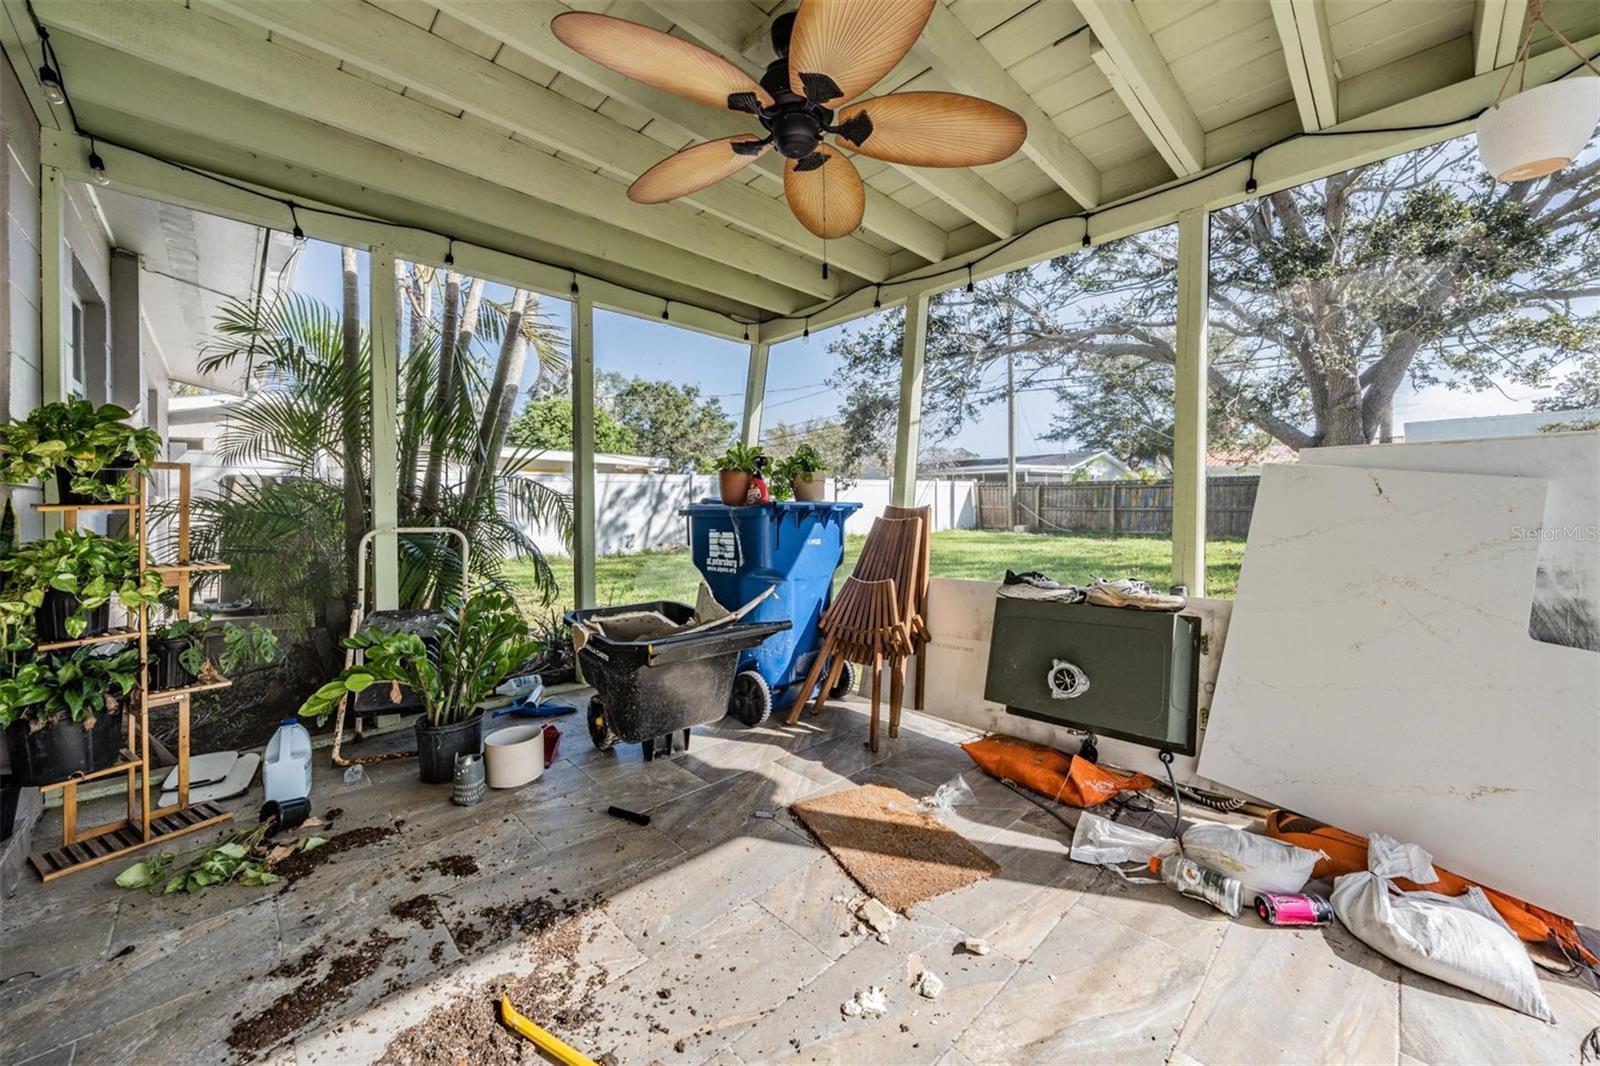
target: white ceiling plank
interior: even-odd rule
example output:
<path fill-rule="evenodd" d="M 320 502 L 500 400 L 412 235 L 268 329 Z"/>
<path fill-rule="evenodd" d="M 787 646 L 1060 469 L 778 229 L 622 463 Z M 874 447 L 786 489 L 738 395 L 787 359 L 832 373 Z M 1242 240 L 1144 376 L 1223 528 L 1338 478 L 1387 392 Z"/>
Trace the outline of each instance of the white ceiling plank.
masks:
<path fill-rule="evenodd" d="M 1482 74 L 1508 65 L 1515 60 L 1527 14 L 1528 0 L 1476 0 L 1473 27 L 1475 74 Z"/>
<path fill-rule="evenodd" d="M 1100 203 L 1100 176 L 1098 171 L 989 52 L 945 6 L 937 5 L 914 50 L 924 54 L 960 90 L 1000 104 L 1021 115 L 1029 131 L 1022 151 L 1058 186 L 1086 208 Z"/>
<path fill-rule="evenodd" d="M 746 272 L 825 297 L 837 290 L 837 282 L 822 281 L 809 261 L 732 230 L 681 205 L 649 206 L 628 202 L 619 183 L 485 129 L 479 129 L 262 39 L 258 41 L 211 17 L 173 4 L 78 3 L 52 0 L 37 5 L 47 23 L 134 56 L 265 103 L 364 136 L 379 135 L 398 149 L 427 159 L 448 160 L 450 166 L 587 216 L 621 224 L 644 236 L 719 259 Z"/>
<path fill-rule="evenodd" d="M 602 117 L 576 101 L 531 82 L 494 63 L 461 50 L 440 38 L 357 0 L 337 0 L 316 5 L 262 0 L 213 0 L 220 7 L 280 35 L 293 38 L 437 97 L 457 108 L 631 181 L 666 155 L 657 141 Z M 809 257 L 821 260 L 822 243 L 805 229 L 781 203 L 735 182 L 720 182 L 682 198 L 687 203 Z M 887 256 L 856 239 L 828 242 L 827 259 L 842 269 L 873 282 L 887 276 Z"/>
<path fill-rule="evenodd" d="M 753 278 L 722 264 L 557 207 L 453 169 L 213 87 L 64 32 L 53 36 L 65 64 L 71 64 L 73 94 L 85 116 L 106 112 L 119 139 L 195 165 L 212 166 L 222 158 L 231 178 L 268 184 L 293 197 L 321 200 L 362 215 L 379 211 L 373 197 L 382 196 L 397 205 L 383 215 L 468 238 L 468 218 L 483 230 L 478 239 L 523 247 L 526 239 L 567 251 L 551 260 L 602 276 L 629 271 L 631 280 L 653 275 L 767 310 L 808 296 Z M 260 159 L 243 170 L 228 156 L 203 156 L 202 145 L 216 145 Z M 349 195 L 337 196 L 314 183 L 319 175 L 332 180 Z M 146 132 L 140 121 L 164 128 Z M 303 160 L 313 171 L 290 165 Z M 304 174 L 310 179 L 289 184 Z"/>
<path fill-rule="evenodd" d="M 1196 173 L 1203 167 L 1205 133 L 1162 55 L 1131 1 L 1105 2 L 1078 0 L 1078 6 L 1100 47 L 1092 52 L 1094 60 L 1159 152 L 1178 176 Z"/>
<path fill-rule="evenodd" d="M 439 0 L 439 7 L 464 22 L 505 41 L 513 49 L 577 81 L 660 118 L 702 141 L 751 132 L 751 125 L 733 112 L 718 112 L 622 76 L 578 54 L 557 40 L 549 27 L 550 19 L 567 8 L 546 0 Z M 869 190 L 864 225 L 867 229 L 931 261 L 944 258 L 948 238 L 943 230 L 894 203 L 887 197 Z M 770 155 L 755 166 L 774 190 L 782 185 L 782 165 Z"/>
<path fill-rule="evenodd" d="M 1337 124 L 1337 76 L 1324 0 L 1271 0 L 1272 16 L 1282 43 L 1283 53 L 1304 129 L 1311 132 Z"/>
<path fill-rule="evenodd" d="M 745 42 L 767 22 L 758 10 L 749 4 L 703 3 L 698 0 L 650 0 L 648 6 L 686 28 L 706 47 L 749 70 L 761 67 L 740 51 Z M 1016 232 L 1016 205 L 968 168 L 897 167 L 916 183 L 998 236 L 1004 237 Z M 645 6 L 642 0 L 623 0 L 612 9 L 625 14 L 630 8 Z M 887 76 L 880 85 L 890 83 Z"/>

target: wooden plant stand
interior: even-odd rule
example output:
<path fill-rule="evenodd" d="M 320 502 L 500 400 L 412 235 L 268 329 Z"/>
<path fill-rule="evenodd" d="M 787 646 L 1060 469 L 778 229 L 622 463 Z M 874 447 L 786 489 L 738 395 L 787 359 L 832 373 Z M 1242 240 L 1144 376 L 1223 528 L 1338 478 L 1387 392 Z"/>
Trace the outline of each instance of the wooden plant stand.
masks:
<path fill-rule="evenodd" d="M 124 710 L 127 729 L 126 746 L 117 764 L 40 787 L 42 792 L 62 791 L 62 845 L 30 855 L 30 862 L 45 882 L 113 860 L 143 848 L 229 821 L 233 814 L 212 803 L 189 804 L 190 700 L 195 694 L 229 687 L 225 678 L 183 688 L 151 692 L 148 665 L 150 620 L 148 606 L 138 607 L 136 628 L 75 640 L 38 644 L 38 651 L 60 650 L 93 644 L 136 640 L 140 655 L 137 714 Z M 191 561 L 189 532 L 190 468 L 188 463 L 154 462 L 152 468 L 176 472 L 178 483 L 176 558 L 171 563 L 150 564 L 147 521 L 148 478 L 138 478 L 137 502 L 112 504 L 36 504 L 39 512 L 59 514 L 65 529 L 76 530 L 80 513 L 88 511 L 128 513 L 130 535 L 137 539 L 139 568 L 160 572 L 164 584 L 178 591 L 177 617 L 188 618 L 194 574 L 227 570 L 226 563 Z M 149 709 L 169 704 L 177 704 L 177 803 L 152 810 Z M 126 775 L 126 818 L 81 830 L 78 824 L 78 787 L 85 782 L 119 774 Z"/>

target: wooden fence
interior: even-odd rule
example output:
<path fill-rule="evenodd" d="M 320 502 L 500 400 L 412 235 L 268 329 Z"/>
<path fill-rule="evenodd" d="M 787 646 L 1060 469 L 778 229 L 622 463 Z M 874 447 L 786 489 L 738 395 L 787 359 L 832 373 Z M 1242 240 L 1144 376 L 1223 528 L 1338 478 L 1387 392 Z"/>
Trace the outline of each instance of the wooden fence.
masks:
<path fill-rule="evenodd" d="M 1016 499 L 1016 524 L 1034 532 L 1092 532 L 1114 534 L 1170 534 L 1172 527 L 1172 482 L 1147 483 L 1140 481 L 1087 481 L 1055 484 L 1019 484 Z M 1259 482 L 1257 476 L 1207 478 L 1207 537 L 1243 537 L 1247 534 Z M 1012 522 L 1005 484 L 979 483 L 977 489 L 977 526 L 982 529 L 1008 529 Z"/>

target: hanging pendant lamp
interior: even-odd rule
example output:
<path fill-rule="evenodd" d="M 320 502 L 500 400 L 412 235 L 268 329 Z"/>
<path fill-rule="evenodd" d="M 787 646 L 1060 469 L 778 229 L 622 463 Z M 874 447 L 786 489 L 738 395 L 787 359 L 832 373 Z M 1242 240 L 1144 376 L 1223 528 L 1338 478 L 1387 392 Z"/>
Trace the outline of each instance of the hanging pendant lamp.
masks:
<path fill-rule="evenodd" d="M 1529 0 L 1525 38 L 1492 106 L 1477 118 L 1476 129 L 1480 158 L 1489 173 L 1502 182 L 1523 182 L 1551 174 L 1569 165 L 1583 149 L 1600 120 L 1600 77 L 1573 77 L 1525 90 L 1526 69 L 1535 23 L 1542 23 L 1597 76 L 1600 71 L 1568 38 L 1542 17 L 1542 0 Z M 1506 99 L 1501 99 L 1514 73 L 1519 75 L 1519 92 Z"/>

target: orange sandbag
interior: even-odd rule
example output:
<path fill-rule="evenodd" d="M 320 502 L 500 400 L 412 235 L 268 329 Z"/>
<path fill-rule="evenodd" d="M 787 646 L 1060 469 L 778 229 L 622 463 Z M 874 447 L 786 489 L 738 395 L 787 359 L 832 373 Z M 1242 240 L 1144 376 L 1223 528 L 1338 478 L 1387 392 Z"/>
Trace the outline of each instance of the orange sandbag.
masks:
<path fill-rule="evenodd" d="M 1395 879 L 1394 884 L 1403 891 L 1428 891 L 1450 896 L 1463 895 L 1472 885 L 1479 887 L 1511 929 L 1525 942 L 1555 942 L 1569 957 L 1575 954 L 1591 966 L 1600 965 L 1600 960 L 1585 948 L 1572 921 L 1482 885 L 1435 865 L 1438 880 L 1429 884 L 1419 884 L 1403 879 Z M 1267 835 L 1307 849 L 1324 853 L 1314 869 L 1313 877 L 1334 877 L 1368 870 L 1367 840 L 1347 831 L 1287 811 L 1273 810 L 1266 818 Z"/>
<path fill-rule="evenodd" d="M 1049 747 L 1017 738 L 996 734 L 961 745 L 978 766 L 992 776 L 1021 785 L 1050 798 L 1081 808 L 1094 807 L 1109 800 L 1120 791 L 1149 789 L 1155 782 L 1144 774 L 1123 775 Z"/>

